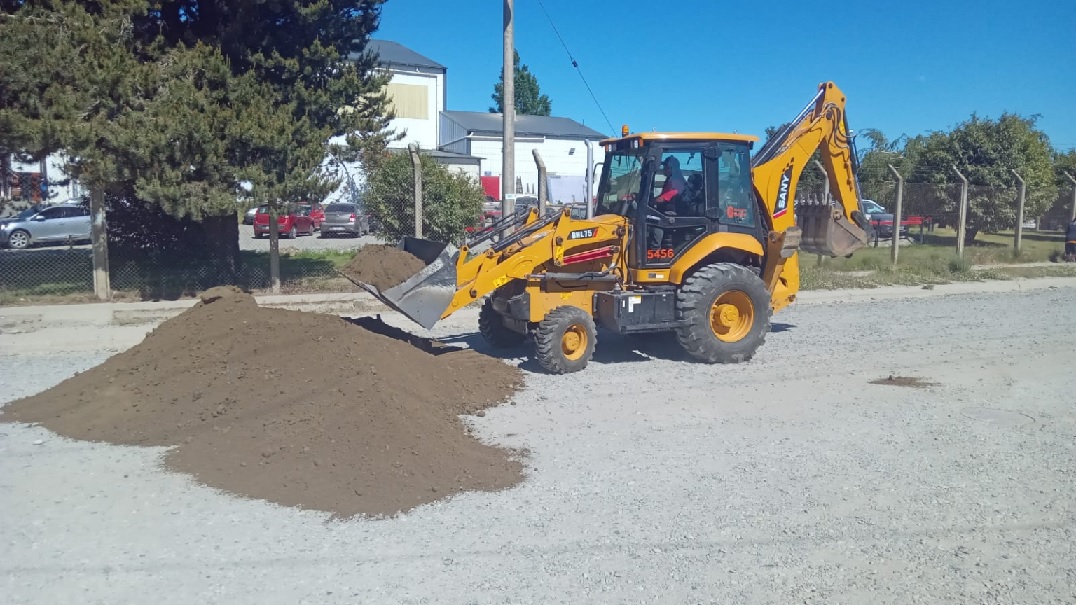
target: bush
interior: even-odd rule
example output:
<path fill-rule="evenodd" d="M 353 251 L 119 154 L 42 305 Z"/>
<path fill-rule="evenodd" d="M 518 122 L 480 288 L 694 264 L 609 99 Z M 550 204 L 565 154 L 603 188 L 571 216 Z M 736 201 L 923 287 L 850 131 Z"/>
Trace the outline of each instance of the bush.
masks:
<path fill-rule="evenodd" d="M 426 154 L 420 152 L 422 176 L 423 220 L 423 235 L 425 239 L 460 244 L 465 238 L 465 228 L 480 225 L 482 206 L 485 196 L 480 184 L 469 176 L 450 170 Z M 364 204 L 375 220 L 376 233 L 392 242 L 414 233 L 414 186 L 413 165 L 409 153 L 391 153 L 379 162 L 369 178 Z"/>

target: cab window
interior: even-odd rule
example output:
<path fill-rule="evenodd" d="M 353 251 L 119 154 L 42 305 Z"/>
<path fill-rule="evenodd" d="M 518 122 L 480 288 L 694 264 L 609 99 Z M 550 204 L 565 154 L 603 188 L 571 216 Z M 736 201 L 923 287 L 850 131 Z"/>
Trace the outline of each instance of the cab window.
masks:
<path fill-rule="evenodd" d="M 739 226 L 752 226 L 755 222 L 755 207 L 752 201 L 751 193 L 752 189 L 748 147 L 744 145 L 724 144 L 719 146 L 718 165 L 718 193 L 716 215 L 722 223 Z"/>

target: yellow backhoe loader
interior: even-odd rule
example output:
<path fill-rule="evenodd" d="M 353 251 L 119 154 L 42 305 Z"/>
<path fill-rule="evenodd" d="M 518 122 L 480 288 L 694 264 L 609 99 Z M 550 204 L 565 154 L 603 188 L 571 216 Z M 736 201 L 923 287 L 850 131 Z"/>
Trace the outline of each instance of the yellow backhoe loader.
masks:
<path fill-rule="evenodd" d="M 801 113 L 751 157 L 755 136 L 718 133 L 628 133 L 601 142 L 606 151 L 592 219 L 573 218 L 569 210 L 541 217 L 535 208 L 500 219 L 488 232 L 460 246 L 405 237 L 398 246 L 422 259 L 427 267 L 401 284 L 382 292 L 369 284 L 359 284 L 390 306 L 425 328 L 483 298 L 478 323 L 481 334 L 495 347 L 514 346 L 532 335 L 538 363 L 549 373 L 581 371 L 594 354 L 598 327 L 620 333 L 673 331 L 686 352 L 705 363 L 732 363 L 750 360 L 769 332 L 771 314 L 794 302 L 799 286 L 798 252 L 844 257 L 867 244 L 871 228 L 861 206 L 854 143 L 847 125 L 844 94 L 833 82 L 825 82 Z M 836 203 L 794 203 L 799 176 L 815 150 L 820 148 Z"/>

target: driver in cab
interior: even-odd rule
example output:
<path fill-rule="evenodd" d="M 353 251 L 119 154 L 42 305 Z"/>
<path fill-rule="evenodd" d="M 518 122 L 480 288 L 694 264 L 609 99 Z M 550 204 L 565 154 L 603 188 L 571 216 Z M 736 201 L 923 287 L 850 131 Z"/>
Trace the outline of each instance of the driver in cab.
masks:
<path fill-rule="evenodd" d="M 654 198 L 654 209 L 665 215 L 675 216 L 675 205 L 672 200 L 685 189 L 687 182 L 681 171 L 678 158 L 670 155 L 665 158 L 662 163 L 662 171 L 665 177 L 661 193 Z M 649 248 L 656 249 L 662 245 L 665 229 L 652 224 L 649 228 Z"/>

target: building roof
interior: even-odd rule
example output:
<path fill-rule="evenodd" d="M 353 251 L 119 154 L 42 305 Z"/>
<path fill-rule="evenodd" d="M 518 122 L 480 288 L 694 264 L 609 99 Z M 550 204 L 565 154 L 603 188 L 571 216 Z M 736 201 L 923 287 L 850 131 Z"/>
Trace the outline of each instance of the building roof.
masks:
<path fill-rule="evenodd" d="M 549 116 L 517 115 L 515 121 L 515 136 L 542 136 L 562 138 L 593 139 L 604 139 L 607 135 L 583 125 L 569 118 Z M 456 111 L 443 111 L 444 116 L 472 134 L 503 135 L 503 113 Z"/>
<path fill-rule="evenodd" d="M 481 161 L 482 157 L 448 151 L 441 149 L 420 149 L 420 153 L 425 154 L 438 159 L 468 163 L 475 163 Z M 407 147 L 392 147 L 387 150 L 392 153 L 408 153 Z"/>
<path fill-rule="evenodd" d="M 415 67 L 445 71 L 446 67 L 396 42 L 387 40 L 369 39 L 368 49 L 379 54 L 380 64 L 386 66 Z M 348 56 L 353 60 L 357 58 L 355 52 Z"/>

